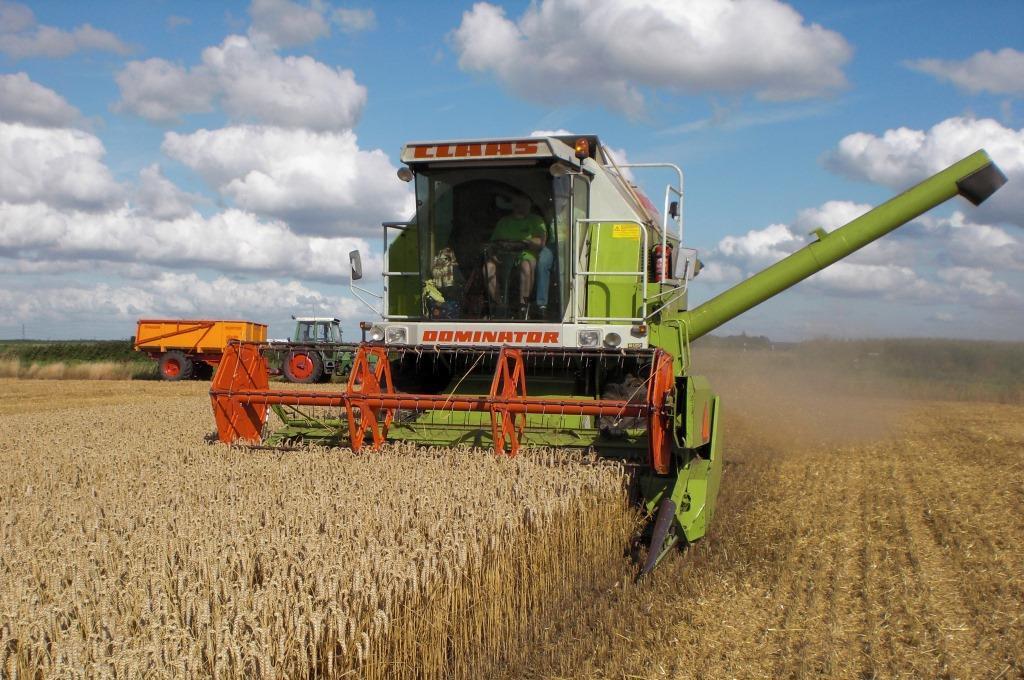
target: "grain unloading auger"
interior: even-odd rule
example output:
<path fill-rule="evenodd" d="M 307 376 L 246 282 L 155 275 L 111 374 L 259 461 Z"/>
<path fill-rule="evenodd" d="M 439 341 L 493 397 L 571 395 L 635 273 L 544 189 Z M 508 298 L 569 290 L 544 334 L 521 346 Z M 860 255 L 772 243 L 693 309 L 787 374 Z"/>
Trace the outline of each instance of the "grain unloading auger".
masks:
<path fill-rule="evenodd" d="M 445 446 L 467 444 L 514 456 L 521 446 L 579 447 L 629 462 L 650 521 L 644 535 L 649 547 L 641 573 L 647 573 L 675 544 L 702 538 L 713 516 L 722 468 L 719 400 L 705 378 L 689 374 L 690 342 L 958 194 L 978 205 L 1006 181 L 984 151 L 977 152 L 833 232 L 816 231 L 809 245 L 692 310 L 687 307 L 687 286 L 700 267 L 694 250 L 682 247 L 682 172 L 672 164 L 643 164 L 672 172 L 661 215 L 593 136 L 410 144 L 403 148 L 401 178 L 415 183 L 417 211 L 408 223 L 384 223 L 383 293 L 379 296 L 355 284 L 362 276 L 359 253 L 352 255 L 353 291 L 381 318 L 362 324 L 363 333 L 345 389 L 330 391 L 284 390 L 270 384 L 264 344 L 235 342 L 226 350 L 210 393 L 221 441 L 278 444 L 298 440 L 347 444 L 356 450 L 393 440 Z"/>

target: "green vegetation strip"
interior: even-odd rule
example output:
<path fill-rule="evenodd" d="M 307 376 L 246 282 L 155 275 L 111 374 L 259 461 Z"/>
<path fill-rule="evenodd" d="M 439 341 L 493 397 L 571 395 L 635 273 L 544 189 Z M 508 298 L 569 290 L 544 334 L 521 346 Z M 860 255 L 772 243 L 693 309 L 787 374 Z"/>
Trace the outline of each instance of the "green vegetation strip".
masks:
<path fill-rule="evenodd" d="M 90 377 L 111 378 L 154 379 L 158 377 L 156 363 L 141 353 L 134 351 L 130 340 L 89 340 L 67 341 L 15 340 L 0 341 L 0 372 L 7 377 L 63 377 L 86 378 Z M 96 368 L 96 376 L 82 370 L 58 371 L 59 365 L 74 370 L 91 366 Z M 98 369 L 113 367 L 114 371 Z"/>

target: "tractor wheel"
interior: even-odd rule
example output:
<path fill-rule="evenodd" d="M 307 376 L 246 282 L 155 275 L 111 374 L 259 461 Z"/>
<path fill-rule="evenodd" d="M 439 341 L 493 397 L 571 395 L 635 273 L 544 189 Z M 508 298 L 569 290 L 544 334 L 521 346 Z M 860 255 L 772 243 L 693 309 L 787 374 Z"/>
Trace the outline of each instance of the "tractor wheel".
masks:
<path fill-rule="evenodd" d="M 173 381 L 186 380 L 192 377 L 194 368 L 192 360 L 180 351 L 172 350 L 162 355 L 159 361 L 159 369 L 161 376 L 164 380 Z"/>
<path fill-rule="evenodd" d="M 287 381 L 294 383 L 313 383 L 318 381 L 323 374 L 323 363 L 318 353 L 304 350 L 291 351 L 286 358 L 283 367 L 283 372 Z"/>

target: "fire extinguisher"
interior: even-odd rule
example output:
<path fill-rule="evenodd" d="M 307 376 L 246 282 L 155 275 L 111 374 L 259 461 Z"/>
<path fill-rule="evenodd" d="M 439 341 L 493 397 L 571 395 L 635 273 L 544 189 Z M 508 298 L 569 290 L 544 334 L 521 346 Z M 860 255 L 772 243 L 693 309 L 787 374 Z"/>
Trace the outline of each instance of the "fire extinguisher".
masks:
<path fill-rule="evenodd" d="M 668 244 L 658 244 L 653 247 L 651 262 L 650 280 L 653 282 L 660 282 L 670 277 L 672 254 L 672 246 Z"/>

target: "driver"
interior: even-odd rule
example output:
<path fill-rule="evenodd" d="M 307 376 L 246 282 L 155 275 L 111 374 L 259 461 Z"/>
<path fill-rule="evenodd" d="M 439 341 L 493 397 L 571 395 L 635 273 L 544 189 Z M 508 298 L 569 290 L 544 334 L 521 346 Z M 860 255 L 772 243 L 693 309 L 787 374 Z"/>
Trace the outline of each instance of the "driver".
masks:
<path fill-rule="evenodd" d="M 543 219 L 530 211 L 531 205 L 530 199 L 524 195 L 517 195 L 512 200 L 512 213 L 501 218 L 497 223 L 489 241 L 508 247 L 512 252 L 519 251 L 517 257 L 519 277 L 519 300 L 513 314 L 518 317 L 528 309 L 528 299 L 532 290 L 536 271 L 538 254 L 543 250 L 547 236 L 547 230 Z M 485 263 L 485 272 L 488 295 L 492 303 L 499 302 L 497 275 L 498 253 L 492 248 L 488 253 Z"/>

